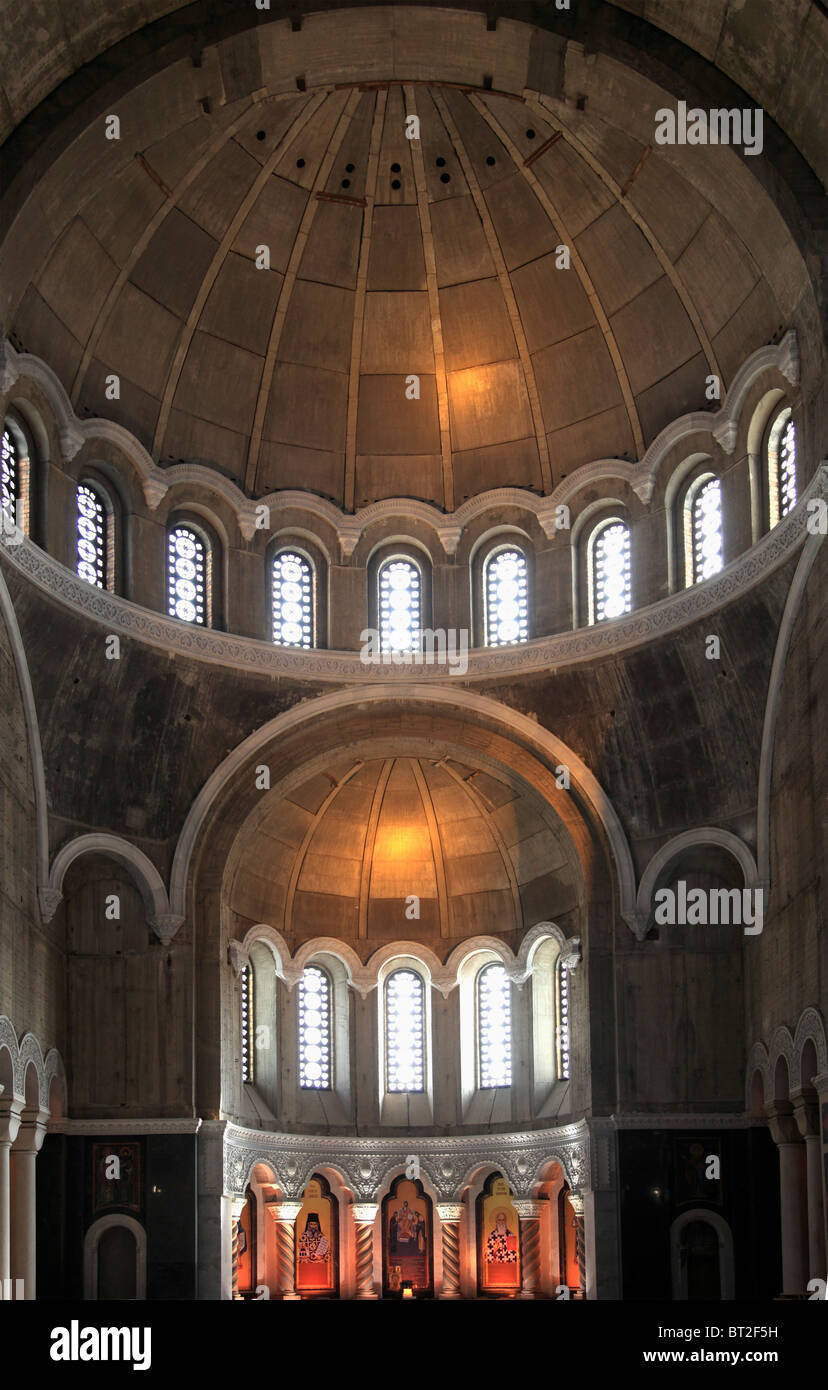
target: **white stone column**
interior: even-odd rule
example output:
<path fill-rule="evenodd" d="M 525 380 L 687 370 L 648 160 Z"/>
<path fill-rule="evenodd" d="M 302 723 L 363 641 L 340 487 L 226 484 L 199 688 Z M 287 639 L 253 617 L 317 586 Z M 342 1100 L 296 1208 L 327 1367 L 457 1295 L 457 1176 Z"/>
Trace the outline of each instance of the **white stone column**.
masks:
<path fill-rule="evenodd" d="M 301 1301 L 301 1296 L 296 1292 L 295 1281 L 295 1224 L 303 1203 L 296 1201 L 280 1201 L 276 1210 L 278 1263 L 280 1296 L 283 1301 Z"/>
<path fill-rule="evenodd" d="M 529 1199 L 514 1199 L 513 1204 L 519 1218 L 520 1226 L 521 1299 L 535 1299 L 540 1291 L 540 1221 L 543 1211 L 543 1203 Z"/>
<path fill-rule="evenodd" d="M 461 1287 L 460 1227 L 464 1211 L 463 1203 L 437 1203 L 437 1211 L 441 1224 L 442 1252 L 442 1283 L 438 1298 L 443 1299 L 458 1299 L 462 1298 Z"/>
<path fill-rule="evenodd" d="M 825 1223 L 824 1219 L 822 1161 L 822 1144 L 820 1128 L 819 1103 L 798 1092 L 792 1096 L 794 1114 L 799 1131 L 805 1141 L 806 1155 L 808 1258 L 809 1279 L 826 1279 Z"/>
<path fill-rule="evenodd" d="M 378 1204 L 371 1202 L 366 1203 L 355 1203 L 352 1208 L 355 1226 L 355 1239 L 356 1299 L 378 1299 L 374 1278 L 374 1233 Z"/>
<path fill-rule="evenodd" d="M 0 1284 L 11 1277 L 11 1218 L 10 1195 L 10 1151 L 18 1133 L 23 1106 L 22 1102 L 14 1100 L 9 1092 L 9 1098 L 4 1100 L 0 1095 Z"/>
<path fill-rule="evenodd" d="M 808 1280 L 807 1208 L 805 1149 L 793 1112 L 793 1105 L 788 1101 L 777 1101 L 767 1110 L 771 1134 L 779 1149 L 780 1171 L 780 1202 L 783 1282 L 782 1294 L 801 1295 L 805 1293 Z"/>
<path fill-rule="evenodd" d="M 23 1109 L 19 1129 L 11 1151 L 11 1278 L 23 1280 L 23 1297 L 27 1302 L 36 1298 L 36 1159 L 46 1134 L 47 1113 L 32 1109 Z"/>

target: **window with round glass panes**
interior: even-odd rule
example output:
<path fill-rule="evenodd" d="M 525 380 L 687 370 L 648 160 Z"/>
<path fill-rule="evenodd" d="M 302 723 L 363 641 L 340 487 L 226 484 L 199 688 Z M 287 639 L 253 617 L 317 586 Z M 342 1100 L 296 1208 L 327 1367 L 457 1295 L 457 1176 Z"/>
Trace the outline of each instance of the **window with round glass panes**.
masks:
<path fill-rule="evenodd" d="M 701 480 L 688 494 L 690 524 L 689 549 L 687 569 L 690 583 L 699 583 L 718 573 L 723 568 L 723 545 L 722 522 L 721 482 L 718 478 L 713 477 Z"/>
<path fill-rule="evenodd" d="M 391 557 L 381 565 L 378 572 L 379 641 L 381 652 L 411 652 L 421 648 L 421 620 L 422 582 L 419 567 L 411 560 L 404 557 Z"/>
<path fill-rule="evenodd" d="M 209 594 L 209 553 L 203 538 L 190 527 L 182 524 L 172 527 L 168 534 L 168 614 L 186 623 L 209 625 L 210 619 Z"/>
<path fill-rule="evenodd" d="M 76 489 L 76 570 L 78 577 L 86 582 L 102 589 L 107 588 L 107 543 L 108 519 L 107 510 L 101 496 L 89 483 L 81 482 Z"/>
<path fill-rule="evenodd" d="M 511 992 L 511 983 L 504 967 L 500 964 L 490 964 L 479 972 L 477 984 L 477 1017 L 478 1085 L 482 1090 L 512 1085 Z"/>
<path fill-rule="evenodd" d="M 299 1084 L 301 1089 L 331 1090 L 331 987 L 330 979 L 326 972 L 315 966 L 307 966 L 304 971 L 298 987 L 298 1016 Z"/>
<path fill-rule="evenodd" d="M 314 622 L 314 572 L 311 562 L 300 552 L 290 549 L 280 551 L 273 557 L 271 572 L 271 601 L 272 641 L 278 645 L 311 648 L 315 645 Z"/>
<path fill-rule="evenodd" d="M 625 523 L 615 518 L 606 522 L 594 532 L 591 541 L 591 560 L 589 570 L 590 623 L 612 620 L 631 611 L 630 535 L 629 529 Z"/>
<path fill-rule="evenodd" d="M 20 480 L 19 453 L 16 441 L 10 429 L 5 427 L 0 442 L 0 505 L 7 518 L 12 522 L 16 522 L 17 504 L 20 494 Z"/>
<path fill-rule="evenodd" d="M 487 559 L 484 568 L 485 642 L 487 646 L 507 645 L 527 641 L 529 633 L 528 616 L 528 581 L 526 556 L 516 546 L 494 551 Z"/>
<path fill-rule="evenodd" d="M 391 975 L 385 986 L 385 1046 L 386 1090 L 390 1092 L 423 1092 L 425 1079 L 424 991 L 422 978 L 412 970 L 402 969 Z"/>
<path fill-rule="evenodd" d="M 769 523 L 772 528 L 791 511 L 797 502 L 796 452 L 796 433 L 790 408 L 786 407 L 777 414 L 768 433 L 767 462 L 769 513 Z"/>

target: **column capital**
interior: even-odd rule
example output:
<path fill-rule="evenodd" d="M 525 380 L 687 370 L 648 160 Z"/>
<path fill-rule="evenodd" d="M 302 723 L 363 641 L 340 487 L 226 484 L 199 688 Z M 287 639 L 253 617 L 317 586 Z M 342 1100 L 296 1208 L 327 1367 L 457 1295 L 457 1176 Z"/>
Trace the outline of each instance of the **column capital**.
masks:
<path fill-rule="evenodd" d="M 18 1153 L 25 1152 L 35 1154 L 39 1152 L 47 1132 L 48 1112 L 32 1109 L 23 1109 L 20 1120 L 18 1132 L 13 1147 L 13 1152 Z"/>
<path fill-rule="evenodd" d="M 298 1201 L 287 1201 L 278 1202 L 275 1217 L 278 1222 L 285 1222 L 294 1223 L 301 1211 L 302 1203 Z"/>
<path fill-rule="evenodd" d="M 800 1134 L 803 1138 L 818 1137 L 820 1132 L 819 1107 L 817 1099 L 801 1091 L 792 1094 L 791 1099 L 794 1106 L 794 1117 Z"/>
<path fill-rule="evenodd" d="M 543 1213 L 544 1207 L 543 1202 L 537 1200 L 516 1198 L 518 1199 L 513 1199 L 513 1206 L 521 1220 L 539 1219 Z"/>
<path fill-rule="evenodd" d="M 455 1202 L 437 1202 L 437 1212 L 441 1222 L 459 1222 L 462 1218 L 465 1208 L 463 1203 Z"/>
<path fill-rule="evenodd" d="M 7 1099 L 0 1098 L 0 1144 L 13 1144 L 17 1136 L 24 1106 L 22 1101 L 14 1099 L 10 1092 Z"/>
<path fill-rule="evenodd" d="M 372 1224 L 376 1217 L 379 1207 L 378 1203 L 372 1202 L 353 1203 L 352 1208 L 354 1219 L 357 1223 L 364 1224 Z"/>
<path fill-rule="evenodd" d="M 231 1213 L 233 1221 L 238 1221 L 246 1203 L 246 1197 L 235 1195 L 231 1199 Z"/>
<path fill-rule="evenodd" d="M 820 1100 L 828 1099 L 828 1071 L 816 1075 L 811 1078 L 811 1084 L 817 1092 Z"/>
<path fill-rule="evenodd" d="M 801 1135 L 794 1114 L 793 1106 L 789 1100 L 779 1100 L 766 1107 L 769 1126 L 773 1140 L 779 1146 L 801 1142 Z"/>
<path fill-rule="evenodd" d="M 580 1218 L 583 1218 L 585 1211 L 585 1200 L 583 1194 L 574 1192 L 571 1189 L 568 1194 L 568 1200 L 575 1215 Z"/>

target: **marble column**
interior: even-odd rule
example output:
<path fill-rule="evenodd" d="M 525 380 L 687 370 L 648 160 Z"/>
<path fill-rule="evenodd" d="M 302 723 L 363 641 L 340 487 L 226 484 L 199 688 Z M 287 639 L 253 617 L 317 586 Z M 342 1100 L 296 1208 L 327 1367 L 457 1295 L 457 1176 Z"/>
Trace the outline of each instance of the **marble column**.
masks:
<path fill-rule="evenodd" d="M 23 1281 L 24 1299 L 30 1301 L 36 1299 L 36 1159 L 46 1134 L 47 1113 L 28 1108 L 23 1110 L 17 1135 L 11 1150 L 11 1276 Z"/>
<path fill-rule="evenodd" d="M 539 1296 L 541 1283 L 540 1272 L 540 1222 L 543 1211 L 542 1202 L 528 1199 L 514 1199 L 513 1204 L 518 1215 L 520 1224 L 521 1299 L 534 1299 Z"/>
<path fill-rule="evenodd" d="M 245 1198 L 232 1198 L 231 1216 L 231 1296 L 233 1301 L 242 1301 L 238 1288 L 239 1230 L 240 1217 L 245 1204 Z"/>
<path fill-rule="evenodd" d="M 443 1299 L 458 1299 L 462 1298 L 461 1285 L 460 1239 L 460 1225 L 464 1210 L 463 1203 L 437 1203 L 437 1211 L 441 1224 L 442 1246 L 442 1283 L 438 1298 Z"/>
<path fill-rule="evenodd" d="M 355 1226 L 356 1276 L 356 1299 L 374 1299 L 378 1297 L 374 1283 L 374 1229 L 378 1207 L 378 1203 L 355 1203 L 352 1208 Z"/>
<path fill-rule="evenodd" d="M 585 1300 L 587 1283 L 586 1274 L 586 1255 L 584 1218 L 585 1214 L 585 1200 L 583 1195 L 569 1190 L 569 1202 L 574 1213 L 575 1221 L 576 1253 L 579 1271 L 579 1291 L 576 1297 Z"/>
<path fill-rule="evenodd" d="M 808 1259 L 809 1278 L 826 1279 L 826 1259 L 824 1221 L 822 1159 L 822 1145 L 819 1106 L 816 1096 L 812 1099 L 800 1092 L 792 1095 L 794 1114 L 798 1129 L 805 1142 L 806 1156 Z"/>
<path fill-rule="evenodd" d="M 280 1201 L 276 1212 L 279 1283 L 279 1296 L 284 1301 L 300 1301 L 301 1297 L 296 1291 L 295 1284 L 295 1226 L 302 1204 L 298 1201 Z"/>
<path fill-rule="evenodd" d="M 783 1295 L 801 1295 L 805 1293 L 808 1279 L 806 1164 L 805 1146 L 800 1134 L 790 1101 L 776 1101 L 767 1111 L 771 1133 L 779 1151 Z"/>
<path fill-rule="evenodd" d="M 9 1091 L 9 1099 L 4 1099 L 0 1093 L 0 1293 L 2 1289 L 2 1281 L 9 1279 L 11 1275 L 11 1218 L 10 1195 L 10 1151 L 18 1133 L 23 1105 L 21 1101 L 14 1100 Z"/>

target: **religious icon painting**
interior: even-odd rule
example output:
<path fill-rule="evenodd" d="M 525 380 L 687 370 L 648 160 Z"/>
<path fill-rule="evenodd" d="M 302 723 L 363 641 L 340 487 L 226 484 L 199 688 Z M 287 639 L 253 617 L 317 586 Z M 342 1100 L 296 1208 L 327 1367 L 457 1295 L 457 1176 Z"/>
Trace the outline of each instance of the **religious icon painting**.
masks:
<path fill-rule="evenodd" d="M 309 1181 L 305 1189 L 302 1205 L 295 1224 L 296 1292 L 305 1297 L 335 1297 L 338 1290 L 337 1228 L 338 1224 L 338 1205 L 325 1178 L 316 1174 Z"/>
<path fill-rule="evenodd" d="M 488 1178 L 477 1204 L 479 1243 L 479 1292 L 506 1295 L 519 1292 L 521 1275 L 519 1219 L 513 1203 L 511 1191 L 505 1179 L 499 1173 Z"/>
<path fill-rule="evenodd" d="M 113 1207 L 135 1212 L 141 1211 L 140 1162 L 140 1142 L 93 1143 L 93 1214 Z"/>
<path fill-rule="evenodd" d="M 390 1295 L 404 1295 L 406 1287 L 410 1287 L 414 1296 L 423 1296 L 433 1292 L 432 1261 L 432 1205 L 420 1182 L 400 1177 L 393 1182 L 390 1193 L 384 1198 L 382 1212 L 384 1292 Z"/>

